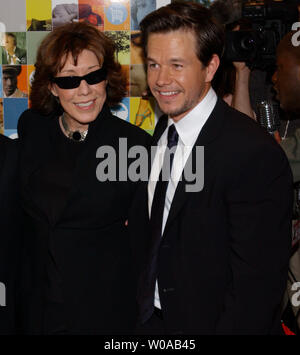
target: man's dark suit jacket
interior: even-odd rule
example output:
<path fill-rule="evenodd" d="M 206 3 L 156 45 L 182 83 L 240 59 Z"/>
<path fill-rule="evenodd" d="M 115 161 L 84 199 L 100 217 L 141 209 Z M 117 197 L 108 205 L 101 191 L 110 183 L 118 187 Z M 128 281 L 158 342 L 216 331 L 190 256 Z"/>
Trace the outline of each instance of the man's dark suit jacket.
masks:
<path fill-rule="evenodd" d="M 288 263 L 291 247 L 292 183 L 292 177 L 288 162 L 280 146 L 250 118 L 229 107 L 222 100 L 218 99 L 216 106 L 199 134 L 195 145 L 204 147 L 204 189 L 200 192 L 185 192 L 186 181 L 179 182 L 172 202 L 161 243 L 158 258 L 158 280 L 160 300 L 167 332 L 171 334 L 275 334 L 281 332 L 279 306 L 286 286 Z M 147 182 L 140 186 L 133 208 L 132 220 L 130 226 L 136 248 L 136 267 L 142 270 L 145 257 L 139 250 L 149 251 L 149 221 L 147 191 Z M 167 120 L 165 116 L 158 123 L 152 140 L 155 146 L 167 125 Z M 191 154 L 195 156 L 195 146 Z"/>
<path fill-rule="evenodd" d="M 17 141 L 8 138 L 0 134 L 0 231 L 0 278 L 1 286 L 0 325 L 0 334 L 13 334 L 18 332 L 18 302 L 19 280 L 20 254 L 22 242 L 22 220 L 20 202 L 18 187 L 19 187 L 17 174 L 18 158 Z"/>
<path fill-rule="evenodd" d="M 24 249 L 22 299 L 24 306 L 22 314 L 24 332 L 29 333 L 40 334 L 45 332 L 44 323 L 46 301 L 49 296 L 45 286 L 48 254 L 53 258 L 59 274 L 57 281 L 61 289 L 63 300 L 62 310 L 67 333 L 78 334 L 96 334 L 130 333 L 133 329 L 136 315 L 135 290 L 135 281 L 133 276 L 131 251 L 129 237 L 125 222 L 128 218 L 128 212 L 137 184 L 130 181 L 97 181 L 96 170 L 101 160 L 96 158 L 96 150 L 103 145 L 115 148 L 117 167 L 119 160 L 119 138 L 127 138 L 128 149 L 135 145 L 145 146 L 149 136 L 144 131 L 112 115 L 105 105 L 98 118 L 89 125 L 89 132 L 85 142 L 85 147 L 78 157 L 68 197 L 64 207 L 56 219 L 50 219 L 44 212 L 42 207 L 45 203 L 35 191 L 34 178 L 53 155 L 55 139 L 52 133 L 54 125 L 58 125 L 57 116 L 43 116 L 32 110 L 26 110 L 20 118 L 18 127 L 21 150 L 20 160 L 21 172 L 21 183 L 23 206 L 26 213 L 26 241 Z"/>

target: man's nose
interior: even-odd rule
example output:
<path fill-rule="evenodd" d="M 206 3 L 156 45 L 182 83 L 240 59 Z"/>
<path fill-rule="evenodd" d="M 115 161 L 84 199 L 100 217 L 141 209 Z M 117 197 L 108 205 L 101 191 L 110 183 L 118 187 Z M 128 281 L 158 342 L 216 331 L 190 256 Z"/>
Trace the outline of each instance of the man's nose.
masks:
<path fill-rule="evenodd" d="M 166 66 L 161 66 L 159 69 L 157 77 L 156 83 L 158 86 L 162 86 L 170 84 L 172 81 L 172 76 L 168 67 Z"/>

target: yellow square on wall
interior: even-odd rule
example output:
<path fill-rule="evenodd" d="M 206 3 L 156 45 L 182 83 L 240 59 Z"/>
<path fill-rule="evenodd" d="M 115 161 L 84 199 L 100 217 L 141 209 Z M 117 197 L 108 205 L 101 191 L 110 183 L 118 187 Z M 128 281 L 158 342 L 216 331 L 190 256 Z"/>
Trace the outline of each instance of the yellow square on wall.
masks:
<path fill-rule="evenodd" d="M 130 98 L 130 122 L 135 125 L 143 129 L 150 134 L 154 134 L 153 133 L 155 126 L 155 105 L 154 98 L 150 98 L 146 99 L 139 97 L 134 98 Z"/>
<path fill-rule="evenodd" d="M 51 0 L 26 0 L 26 12 L 27 30 L 36 31 L 50 31 L 52 28 L 52 9 Z"/>

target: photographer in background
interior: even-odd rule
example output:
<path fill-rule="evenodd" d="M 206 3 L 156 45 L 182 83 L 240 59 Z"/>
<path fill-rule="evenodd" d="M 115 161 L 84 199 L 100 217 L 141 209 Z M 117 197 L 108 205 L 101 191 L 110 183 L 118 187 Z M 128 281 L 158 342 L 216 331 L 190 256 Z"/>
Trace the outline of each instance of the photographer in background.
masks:
<path fill-rule="evenodd" d="M 220 70 L 216 74 L 212 83 L 213 86 L 218 95 L 229 105 L 252 118 L 256 120 L 256 115 L 254 110 L 252 107 L 249 92 L 249 86 L 250 76 L 253 72 L 248 67 L 245 62 L 239 62 L 237 61 L 231 62 L 223 60 L 220 66 Z M 238 31 L 244 27 L 245 23 L 241 20 L 225 26 L 229 30 Z"/>
<path fill-rule="evenodd" d="M 266 100 L 275 106 L 274 95 L 272 87 L 271 77 L 275 68 L 276 47 L 282 37 L 290 30 L 292 23 L 297 22 L 298 13 L 296 4 L 296 0 L 283 0 L 279 1 L 269 0 L 260 1 L 224 0 L 215 0 L 210 8 L 216 19 L 225 26 L 226 32 L 226 49 L 223 57 L 221 69 L 218 76 L 213 84 L 218 94 L 231 106 L 255 119 L 257 114 L 259 114 L 259 106 L 261 102 Z M 289 124 L 289 133 L 292 131 L 294 124 Z M 285 132 L 285 123 L 282 126 L 283 135 Z M 285 119 L 283 112 L 281 112 L 282 119 Z"/>
<path fill-rule="evenodd" d="M 274 85 L 281 108 L 280 112 L 281 126 L 279 130 L 281 137 L 280 143 L 288 158 L 292 170 L 295 187 L 295 202 L 293 221 L 293 252 L 290 260 L 288 285 L 282 307 L 283 311 L 283 320 L 295 333 L 299 335 L 300 319 L 298 301 L 296 297 L 297 288 L 295 283 L 300 281 L 300 250 L 299 246 L 300 226 L 300 203 L 299 199 L 300 181 L 300 119 L 300 94 L 300 46 L 292 46 L 292 36 L 300 37 L 294 32 L 289 32 L 281 41 L 276 52 L 273 53 L 273 61 L 277 56 L 277 69 L 272 77 Z M 215 82 L 216 88 L 228 104 L 251 117 L 256 118 L 254 111 L 258 102 L 262 100 L 269 100 L 272 104 L 276 105 L 273 86 L 271 82 L 272 65 L 266 65 L 265 61 L 261 58 L 261 65 L 265 66 L 267 70 L 255 69 L 251 70 L 242 62 L 223 62 L 225 69 L 217 82 Z M 243 13 L 235 10 L 233 1 L 216 0 L 211 7 L 219 21 L 226 25 L 227 30 L 231 30 L 239 23 L 244 27 L 245 19 L 240 19 Z M 288 11 L 297 17 L 297 8 L 295 4 Z M 281 27 L 291 29 L 288 25 L 282 23 Z M 298 6 L 299 16 L 298 20 L 300 21 L 300 6 Z M 290 0 L 289 5 L 294 2 Z"/>
<path fill-rule="evenodd" d="M 297 32 L 291 31 L 285 35 L 278 45 L 277 52 L 277 68 L 272 78 L 277 95 L 276 98 L 279 100 L 281 108 L 290 115 L 290 118 L 300 119 L 300 45 L 293 45 L 293 38 L 297 38 Z M 296 206 L 294 219 L 297 218 L 297 222 L 294 222 L 293 234 L 293 252 L 290 261 L 288 285 L 283 306 L 285 312 L 285 316 L 291 318 L 295 315 L 294 326 L 296 331 L 299 335 L 300 325 L 300 308 L 295 298 L 298 288 L 295 288 L 296 282 L 300 282 L 300 258 L 299 235 L 299 191 L 300 171 L 300 128 L 296 128 L 293 135 L 280 142 L 282 147 L 286 153 L 292 169 L 296 190 Z M 292 311 L 293 315 L 289 312 Z"/>
<path fill-rule="evenodd" d="M 255 108 L 255 102 L 266 96 L 265 73 L 260 70 L 251 71 L 245 62 L 226 60 L 223 55 L 219 70 L 216 74 L 212 84 L 217 94 L 225 100 L 229 105 L 252 118 L 256 119 L 254 108 Z M 242 18 L 242 0 L 216 0 L 209 6 L 216 20 L 225 27 L 226 33 L 233 31 L 242 31 L 251 29 L 251 24 L 249 20 Z M 249 92 L 249 86 L 251 86 L 251 96 Z"/>

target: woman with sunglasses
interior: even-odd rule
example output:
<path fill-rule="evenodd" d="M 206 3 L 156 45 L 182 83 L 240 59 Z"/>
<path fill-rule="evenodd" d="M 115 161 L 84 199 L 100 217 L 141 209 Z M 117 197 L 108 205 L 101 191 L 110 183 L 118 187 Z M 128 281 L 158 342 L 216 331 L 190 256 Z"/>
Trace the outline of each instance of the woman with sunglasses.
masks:
<path fill-rule="evenodd" d="M 27 225 L 24 248 L 22 275 L 22 298 L 24 302 L 22 315 L 24 331 L 31 334 L 131 334 L 135 321 L 135 282 L 132 255 L 127 228 L 128 213 L 137 183 L 130 180 L 130 176 L 125 179 L 119 179 L 118 169 L 120 165 L 130 166 L 127 152 L 119 151 L 120 140 L 125 140 L 128 150 L 134 146 L 146 146 L 149 136 L 142 130 L 112 115 L 109 107 L 119 102 L 125 93 L 126 81 L 122 76 L 121 67 L 115 60 L 113 42 L 94 27 L 85 23 L 73 23 L 59 27 L 45 37 L 38 50 L 30 98 L 31 108 L 23 113 L 19 120 L 18 130 L 21 148 L 20 169 L 23 206 L 27 216 Z M 107 180 L 103 179 L 99 166 L 105 163 L 106 156 L 99 154 L 99 148 L 108 147 L 113 153 L 117 174 L 107 174 Z"/>

